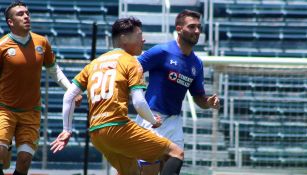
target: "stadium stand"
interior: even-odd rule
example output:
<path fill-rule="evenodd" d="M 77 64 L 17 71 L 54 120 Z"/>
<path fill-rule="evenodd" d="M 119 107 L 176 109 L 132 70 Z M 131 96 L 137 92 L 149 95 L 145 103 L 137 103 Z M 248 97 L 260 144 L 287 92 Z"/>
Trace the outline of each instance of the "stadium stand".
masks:
<path fill-rule="evenodd" d="M 292 167 L 302 167 L 306 166 L 306 147 L 302 145 L 306 144 L 306 102 L 302 100 L 306 97 L 306 81 L 304 76 L 300 77 L 293 77 L 286 75 L 282 78 L 273 76 L 252 76 L 248 74 L 239 75 L 233 74 L 229 74 L 229 83 L 224 86 L 228 86 L 230 98 L 235 96 L 234 111 L 234 122 L 238 122 L 240 147 L 243 151 L 242 154 L 243 164 L 255 167 L 259 166 Z M 219 55 L 234 56 L 246 56 L 250 57 L 254 56 L 267 57 L 291 57 L 306 58 L 305 46 L 306 36 L 306 27 L 305 23 L 306 11 L 307 6 L 306 1 L 301 1 L 279 0 L 275 1 L 269 0 L 250 1 L 230 0 L 218 0 L 214 2 L 214 22 L 219 24 L 219 49 Z M 225 130 L 226 143 L 230 142 L 229 134 L 231 122 L 229 118 L 227 119 L 221 119 L 221 130 Z M 238 97 L 244 97 L 242 100 Z M 232 149 L 229 148 L 231 154 Z"/>
<path fill-rule="evenodd" d="M 247 74 L 233 74 L 229 73 L 227 82 L 223 80 L 221 84 L 223 90 L 227 86 L 228 92 L 220 91 L 222 104 L 224 100 L 225 93 L 235 100 L 233 122 L 229 115 L 223 116 L 224 106 L 220 111 L 216 155 L 212 154 L 212 124 L 213 126 L 212 111 L 208 110 L 204 111 L 197 108 L 198 122 L 197 120 L 196 161 L 197 166 L 210 166 L 214 155 L 217 160 L 218 166 L 236 166 L 234 144 L 230 133 L 234 123 L 238 123 L 239 133 L 239 146 L 242 153 L 242 160 L 243 166 L 262 167 L 307 167 L 307 116 L 307 105 L 305 100 L 307 96 L 307 81 L 306 76 L 290 76 L 284 75 L 283 77 L 260 75 L 254 76 Z M 218 55 L 235 56 L 290 57 L 306 58 L 307 24 L 306 26 L 307 2 L 302 0 L 214 0 L 214 23 L 219 23 L 219 42 Z M 118 16 L 118 1 L 108 0 L 99 1 L 91 0 L 84 1 L 80 0 L 27 0 L 31 14 L 33 31 L 44 35 L 48 38 L 65 74 L 71 79 L 82 69 L 90 58 L 91 52 L 92 22 L 99 23 L 97 46 L 97 55 L 104 53 L 110 48 L 110 26 Z M 174 22 L 176 13 L 186 8 L 203 13 L 204 1 L 196 0 L 171 0 L 169 33 L 162 32 L 162 7 L 161 0 L 143 0 L 139 2 L 128 0 L 128 11 L 119 12 L 123 16 L 134 16 L 140 19 L 144 24 L 145 49 L 173 38 Z M 64 164 L 71 168 L 79 168 L 83 160 L 82 156 L 84 143 L 85 129 L 85 115 L 87 111 L 86 96 L 80 108 L 77 108 L 74 124 L 74 135 L 70 146 L 61 154 L 52 155 L 48 151 L 48 168 L 55 168 Z M 47 142 L 50 143 L 62 130 L 61 114 L 63 91 L 57 84 L 49 79 L 49 88 L 47 93 L 45 87 L 46 75 L 44 70 L 41 83 L 43 108 L 48 103 L 48 128 L 41 128 L 41 146 L 43 139 L 43 131 L 47 129 L 48 135 Z M 192 134 L 193 130 L 193 123 L 189 109 L 182 111 L 187 114 L 184 128 L 186 157 L 184 166 L 192 166 L 193 146 Z M 208 21 L 204 21 L 204 31 L 196 48 L 197 51 L 204 52 L 207 45 L 208 31 Z M 213 69 L 205 68 L 206 91 L 208 95 L 213 93 Z M 101 157 L 97 157 L 98 153 L 91 146 L 90 161 L 94 167 L 101 167 Z M 7 34 L 8 29 L 3 16 L 0 16 L 0 35 Z M 40 167 L 42 159 L 42 147 L 41 147 L 34 159 L 34 166 Z M 7 1 L 0 1 L 1 12 L 10 3 Z M 129 115 L 134 117 L 136 113 L 132 106 L 129 106 Z M 43 97 L 48 94 L 48 102 Z M 63 63 L 59 60 L 69 60 Z M 71 161 L 80 163 L 74 165 Z M 14 154 L 13 159 L 17 159 Z"/>
<path fill-rule="evenodd" d="M 227 118 L 221 119 L 221 130 L 224 130 L 225 137 L 229 142 L 231 148 L 230 132 L 231 134 L 230 126 L 237 122 L 239 126 L 239 138 L 240 147 L 245 150 L 243 154 L 245 165 L 260 166 L 269 166 L 288 167 L 286 166 L 302 167 L 306 166 L 306 147 L 304 146 L 307 140 L 306 119 L 306 102 L 304 99 L 306 95 L 306 82 L 305 75 L 297 76 L 286 75 L 287 73 L 281 77 L 273 76 L 268 77 L 264 75 L 258 76 L 252 76 L 248 74 L 229 74 L 227 85 L 229 89 L 229 98 L 234 99 L 233 109 L 234 113 L 233 119 Z"/>
<path fill-rule="evenodd" d="M 305 57 L 306 52 L 301 49 L 300 44 L 306 41 L 306 27 L 304 18 L 307 14 L 305 9 L 307 8 L 305 1 L 273 1 L 267 0 L 251 2 L 235 1 L 236 0 L 222 1 L 214 1 L 214 22 L 219 24 L 219 30 L 218 32 L 220 37 L 219 44 L 220 45 L 219 54 L 233 56 L 256 56 L 279 57 Z M 274 49 L 270 49 L 273 44 L 277 43 Z M 263 45 L 266 41 L 268 44 Z"/>

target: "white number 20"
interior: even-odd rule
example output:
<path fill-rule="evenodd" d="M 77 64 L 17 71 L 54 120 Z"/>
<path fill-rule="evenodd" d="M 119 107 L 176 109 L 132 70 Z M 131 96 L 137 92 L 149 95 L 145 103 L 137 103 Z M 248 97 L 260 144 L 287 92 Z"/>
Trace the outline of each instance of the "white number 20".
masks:
<path fill-rule="evenodd" d="M 91 100 L 93 104 L 101 100 L 102 99 L 108 99 L 112 97 L 114 90 L 114 85 L 116 74 L 116 70 L 114 69 L 110 69 L 103 73 L 104 72 L 95 72 L 92 76 L 91 81 L 93 81 L 97 78 L 97 82 L 92 85 L 90 90 L 90 94 Z M 100 88 L 98 87 L 102 88 L 100 90 L 100 94 L 95 94 L 96 89 Z M 108 82 L 108 86 L 107 84 Z"/>

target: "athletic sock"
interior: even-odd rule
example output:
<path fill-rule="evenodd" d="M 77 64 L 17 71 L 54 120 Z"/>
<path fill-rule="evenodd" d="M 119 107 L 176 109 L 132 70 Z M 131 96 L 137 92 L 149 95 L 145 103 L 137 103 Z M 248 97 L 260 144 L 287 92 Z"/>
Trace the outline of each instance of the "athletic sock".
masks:
<path fill-rule="evenodd" d="M 161 175 L 179 175 L 183 162 L 183 161 L 179 159 L 174 157 L 171 157 L 165 162 L 164 167 L 162 170 Z"/>
<path fill-rule="evenodd" d="M 3 164 L 0 164 L 0 175 L 4 175 L 3 168 Z"/>
<path fill-rule="evenodd" d="M 15 168 L 15 170 L 13 174 L 14 175 L 28 175 L 23 173 L 18 172 Z"/>

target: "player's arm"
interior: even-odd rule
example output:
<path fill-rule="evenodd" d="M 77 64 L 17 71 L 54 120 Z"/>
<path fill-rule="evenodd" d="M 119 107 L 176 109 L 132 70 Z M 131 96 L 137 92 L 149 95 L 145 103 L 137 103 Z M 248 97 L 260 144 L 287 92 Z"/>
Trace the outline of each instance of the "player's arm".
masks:
<path fill-rule="evenodd" d="M 198 59 L 199 63 L 196 70 L 198 73 L 194 80 L 193 81 L 189 89 L 189 91 L 193 97 L 194 102 L 201 108 L 206 109 L 212 108 L 217 109 L 219 109 L 220 105 L 220 103 L 219 99 L 216 94 L 215 94 L 211 96 L 206 96 L 205 90 L 204 87 L 204 71 L 203 73 L 204 68 L 202 63 L 200 59 Z"/>
<path fill-rule="evenodd" d="M 68 88 L 69 88 L 71 84 L 70 82 L 64 74 L 56 62 L 50 67 L 46 67 L 47 72 L 49 73 L 53 80 L 57 82 L 58 85 L 62 87 L 66 92 Z M 82 96 L 80 95 L 75 98 L 75 100 L 76 106 L 80 106 L 82 100 Z"/>
<path fill-rule="evenodd" d="M 46 69 L 49 74 L 56 83 L 60 86 L 66 91 L 68 89 L 71 84 L 70 82 L 64 74 L 60 68 L 57 63 L 54 63 L 51 67 L 47 67 Z"/>
<path fill-rule="evenodd" d="M 204 109 L 214 108 L 215 109 L 219 109 L 220 105 L 220 103 L 219 99 L 216 94 L 213 95 L 208 97 L 204 95 L 201 95 L 193 96 L 194 102 L 200 107 Z"/>
<path fill-rule="evenodd" d="M 57 151 L 61 151 L 67 144 L 71 136 L 72 130 L 72 120 L 75 107 L 75 105 L 74 101 L 75 97 L 82 93 L 82 91 L 79 87 L 74 84 L 71 84 L 71 85 L 66 92 L 63 99 L 63 108 L 62 112 L 63 118 L 63 130 L 61 134 L 60 133 L 56 140 L 51 143 L 51 149 L 55 154 Z"/>
<path fill-rule="evenodd" d="M 153 125 L 153 128 L 157 128 L 158 127 L 162 124 L 160 118 L 155 118 L 148 105 L 148 104 L 145 99 L 143 93 L 143 89 L 132 89 L 131 92 L 132 100 L 132 104 L 133 102 L 134 107 L 139 115 L 143 118 L 149 122 Z"/>
<path fill-rule="evenodd" d="M 44 63 L 43 63 L 46 68 L 47 71 L 50 75 L 55 81 L 58 84 L 63 88 L 65 89 L 65 91 L 68 89 L 71 83 L 70 82 L 64 74 L 56 62 L 56 60 L 55 56 L 47 39 L 45 38 L 44 42 L 45 46 L 44 57 Z"/>

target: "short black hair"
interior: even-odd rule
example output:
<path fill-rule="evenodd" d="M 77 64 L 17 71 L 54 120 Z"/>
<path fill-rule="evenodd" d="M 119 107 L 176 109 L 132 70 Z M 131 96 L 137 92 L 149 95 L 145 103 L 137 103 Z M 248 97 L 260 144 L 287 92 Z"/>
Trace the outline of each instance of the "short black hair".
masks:
<path fill-rule="evenodd" d="M 184 19 L 187 17 L 191 17 L 195 18 L 200 19 L 201 14 L 195 11 L 184 9 L 186 10 L 184 10 L 177 15 L 175 22 L 175 26 L 180 25 L 184 25 Z"/>
<path fill-rule="evenodd" d="M 6 23 L 11 16 L 11 14 L 9 13 L 11 9 L 17 6 L 23 6 L 27 8 L 27 5 L 23 2 L 19 0 L 15 0 L 17 1 L 14 1 L 5 9 L 4 14 L 6 21 Z"/>
<path fill-rule="evenodd" d="M 127 17 L 129 18 L 121 18 L 116 20 L 112 26 L 112 39 L 113 41 L 119 36 L 122 34 L 134 33 L 133 32 L 136 26 L 137 27 L 142 27 L 142 24 L 140 20 L 136 18 L 132 17 Z"/>

